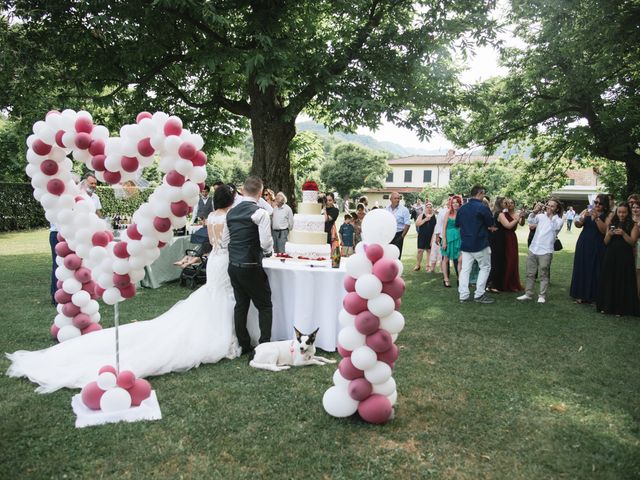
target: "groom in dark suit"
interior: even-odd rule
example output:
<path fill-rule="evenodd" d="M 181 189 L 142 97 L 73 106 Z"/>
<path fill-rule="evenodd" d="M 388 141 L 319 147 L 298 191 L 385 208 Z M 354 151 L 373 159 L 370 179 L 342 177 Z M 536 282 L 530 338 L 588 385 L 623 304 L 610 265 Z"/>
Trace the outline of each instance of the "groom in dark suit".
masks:
<path fill-rule="evenodd" d="M 253 351 L 247 327 L 247 316 L 251 300 L 259 311 L 260 343 L 269 342 L 271 337 L 272 313 L 271 291 L 267 275 L 262 267 L 262 258 L 272 254 L 273 246 L 269 213 L 257 206 L 257 201 L 262 197 L 263 185 L 261 179 L 255 176 L 249 176 L 244 183 L 243 190 L 244 200 L 227 212 L 225 230 L 223 234 L 222 245 L 228 242 L 229 258 L 228 271 L 236 302 L 234 312 L 235 331 L 243 354 Z"/>

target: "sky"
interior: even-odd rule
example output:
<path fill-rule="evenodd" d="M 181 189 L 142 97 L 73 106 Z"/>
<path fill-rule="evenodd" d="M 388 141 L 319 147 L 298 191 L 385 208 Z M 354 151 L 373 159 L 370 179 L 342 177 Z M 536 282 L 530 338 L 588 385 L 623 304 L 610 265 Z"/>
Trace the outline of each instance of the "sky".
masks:
<path fill-rule="evenodd" d="M 375 131 L 362 127 L 357 129 L 357 134 L 367 135 L 372 137 L 379 141 L 389 141 L 407 147 L 418 147 L 433 150 L 440 150 L 444 151 L 454 148 L 453 144 L 447 140 L 443 135 L 435 134 L 427 141 L 420 141 L 416 134 L 410 130 L 398 127 L 383 120 L 382 125 Z M 461 81 L 467 84 L 471 84 L 483 81 L 493 76 L 505 74 L 506 70 L 498 65 L 498 52 L 491 46 L 477 48 L 473 57 L 469 58 L 467 62 L 468 68 L 461 76 Z M 298 121 L 307 121 L 312 119 L 304 114 L 299 116 Z"/>
<path fill-rule="evenodd" d="M 384 121 L 378 130 L 372 131 L 363 127 L 358 129 L 357 133 L 371 136 L 380 141 L 390 141 L 408 147 L 419 147 L 431 150 L 447 150 L 455 147 L 443 135 L 435 134 L 427 141 L 422 142 L 412 131 L 398 127 Z M 467 69 L 460 78 L 462 82 L 468 84 L 478 83 L 496 75 L 506 75 L 506 68 L 498 66 L 498 52 L 493 46 L 478 47 L 474 55 L 467 60 Z M 505 30 L 497 36 L 508 45 L 522 46 L 522 43 L 515 39 L 509 31 Z M 503 17 L 508 7 L 506 0 L 498 0 L 498 4 L 494 14 L 497 18 Z"/>
<path fill-rule="evenodd" d="M 383 121 L 382 125 L 376 132 L 364 127 L 358 128 L 357 133 L 371 136 L 380 141 L 390 141 L 408 147 L 419 147 L 431 150 L 446 150 L 454 148 L 453 144 L 447 140 L 444 136 L 437 134 L 433 135 L 430 140 L 423 142 L 410 130 L 397 127 L 392 124 Z M 468 70 L 460 77 L 463 83 L 471 84 L 483 81 L 493 76 L 504 73 L 504 68 L 498 66 L 498 52 L 492 47 L 481 47 L 476 50 L 474 57 L 468 60 Z"/>

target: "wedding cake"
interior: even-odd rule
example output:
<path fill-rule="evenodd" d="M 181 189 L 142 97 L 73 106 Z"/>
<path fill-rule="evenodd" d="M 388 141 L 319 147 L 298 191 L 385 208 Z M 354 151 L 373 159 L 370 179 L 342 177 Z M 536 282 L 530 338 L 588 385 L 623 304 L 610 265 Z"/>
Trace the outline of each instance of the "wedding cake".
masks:
<path fill-rule="evenodd" d="M 288 241 L 285 245 L 285 251 L 287 255 L 304 260 L 317 260 L 321 259 L 326 260 L 330 259 L 331 250 L 330 246 L 327 242 L 327 235 L 324 230 L 325 226 L 325 221 L 324 216 L 321 212 L 322 206 L 318 201 L 318 187 L 316 183 L 312 181 L 306 181 L 302 188 L 302 202 L 298 204 L 298 213 L 294 215 L 294 225 L 289 234 Z"/>

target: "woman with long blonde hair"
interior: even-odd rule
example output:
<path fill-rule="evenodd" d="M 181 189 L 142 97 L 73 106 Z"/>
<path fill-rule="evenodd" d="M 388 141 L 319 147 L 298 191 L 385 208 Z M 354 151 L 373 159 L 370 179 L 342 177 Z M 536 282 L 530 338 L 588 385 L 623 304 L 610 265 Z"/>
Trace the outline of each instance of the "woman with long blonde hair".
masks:
<path fill-rule="evenodd" d="M 462 198 L 458 195 L 454 195 L 450 201 L 450 206 L 448 210 L 448 214 L 445 218 L 442 228 L 442 235 L 441 246 L 442 258 L 443 284 L 446 288 L 451 287 L 447 266 L 450 259 L 454 262 L 454 266 L 457 273 L 461 265 L 461 244 L 460 229 L 455 224 L 457 213 L 462 203 Z"/>

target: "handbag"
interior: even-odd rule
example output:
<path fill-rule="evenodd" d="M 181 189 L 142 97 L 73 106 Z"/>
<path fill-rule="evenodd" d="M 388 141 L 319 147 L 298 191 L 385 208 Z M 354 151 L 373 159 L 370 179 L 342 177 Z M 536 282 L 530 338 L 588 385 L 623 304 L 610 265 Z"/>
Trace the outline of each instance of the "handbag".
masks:
<path fill-rule="evenodd" d="M 559 251 L 563 249 L 563 246 L 560 240 L 556 237 L 554 244 L 554 251 Z"/>

